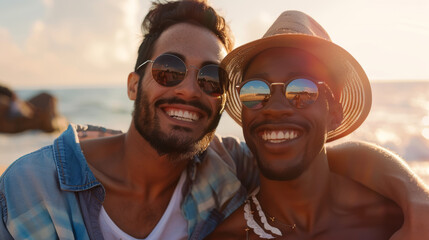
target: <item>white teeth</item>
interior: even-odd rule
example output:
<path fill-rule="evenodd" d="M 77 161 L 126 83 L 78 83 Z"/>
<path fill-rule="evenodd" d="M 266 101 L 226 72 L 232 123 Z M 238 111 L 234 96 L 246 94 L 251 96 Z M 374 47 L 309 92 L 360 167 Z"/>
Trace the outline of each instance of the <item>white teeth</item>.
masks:
<path fill-rule="evenodd" d="M 284 130 L 282 131 L 264 131 L 262 135 L 262 139 L 269 142 L 274 143 L 278 143 L 294 139 L 298 137 L 298 132 L 294 130 Z"/>
<path fill-rule="evenodd" d="M 184 112 L 184 116 L 183 114 L 184 118 L 188 118 L 189 120 L 190 116 L 190 113 L 188 112 Z"/>
<path fill-rule="evenodd" d="M 169 109 L 165 112 L 171 117 L 180 120 L 190 122 L 196 121 L 199 119 L 198 114 L 194 113 L 196 112 L 191 112 L 184 110 L 180 110 L 174 109 L 176 110 L 170 109 Z"/>

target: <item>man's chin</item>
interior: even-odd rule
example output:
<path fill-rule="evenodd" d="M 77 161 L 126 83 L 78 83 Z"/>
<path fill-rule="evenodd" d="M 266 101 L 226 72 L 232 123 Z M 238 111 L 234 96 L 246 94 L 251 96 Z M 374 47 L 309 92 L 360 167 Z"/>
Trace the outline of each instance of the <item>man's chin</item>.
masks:
<path fill-rule="evenodd" d="M 167 155 L 167 158 L 172 162 L 176 162 L 190 159 L 197 155 L 201 154 L 206 150 L 214 136 L 214 131 L 212 131 L 204 135 L 200 140 L 196 141 L 193 141 L 192 145 L 191 143 L 182 144 L 182 146 L 189 146 L 185 149 L 176 149 L 179 151 L 174 151 L 164 152 L 163 156 L 164 155 Z"/>
<path fill-rule="evenodd" d="M 287 181 L 294 180 L 300 177 L 305 170 L 306 166 L 302 164 L 300 164 L 292 166 L 275 166 L 268 163 L 264 163 L 258 160 L 257 163 L 258 163 L 258 167 L 261 173 L 265 178 L 276 181 Z M 283 161 L 287 161 L 289 160 L 285 160 Z"/>
<path fill-rule="evenodd" d="M 190 136 L 189 132 L 185 131 L 181 128 L 178 128 L 171 131 L 167 134 L 159 129 L 154 130 L 149 133 L 142 131 L 138 130 L 140 134 L 157 152 L 159 156 L 165 156 L 172 162 L 178 162 L 192 158 L 196 155 L 200 154 L 206 150 L 214 135 L 214 130 L 208 133 L 201 137 L 196 137 Z"/>
<path fill-rule="evenodd" d="M 193 132 L 194 132 L 192 128 L 186 127 L 175 125 L 173 125 L 169 131 L 167 129 L 167 132 L 169 132 L 169 134 L 180 135 L 184 134 L 189 135 L 193 134 Z"/>

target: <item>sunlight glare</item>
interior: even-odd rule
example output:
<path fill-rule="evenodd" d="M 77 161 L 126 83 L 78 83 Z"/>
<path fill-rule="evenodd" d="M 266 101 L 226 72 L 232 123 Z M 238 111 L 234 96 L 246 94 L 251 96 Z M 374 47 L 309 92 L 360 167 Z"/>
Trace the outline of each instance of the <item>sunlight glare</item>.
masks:
<path fill-rule="evenodd" d="M 396 144 L 397 144 L 401 143 L 401 139 L 394 133 L 393 132 L 380 129 L 378 129 L 375 134 L 378 142 L 383 143 L 381 144 L 388 142 L 392 142 Z"/>
<path fill-rule="evenodd" d="M 429 140 L 429 128 L 425 128 L 422 130 L 422 134 L 425 139 Z"/>

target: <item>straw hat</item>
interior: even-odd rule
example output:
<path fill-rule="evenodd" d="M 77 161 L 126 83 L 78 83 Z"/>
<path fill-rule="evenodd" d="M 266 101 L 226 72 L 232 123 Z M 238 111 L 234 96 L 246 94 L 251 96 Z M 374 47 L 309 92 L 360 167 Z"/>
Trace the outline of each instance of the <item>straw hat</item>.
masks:
<path fill-rule="evenodd" d="M 297 11 L 284 11 L 268 30 L 262 38 L 243 45 L 237 48 L 228 54 L 221 63 L 221 67 L 226 70 L 227 76 L 229 81 L 227 97 L 226 110 L 231 117 L 240 125 L 242 125 L 241 118 L 242 105 L 235 86 L 241 82 L 243 77 L 243 72 L 250 60 L 263 51 L 270 48 L 281 47 L 290 47 L 305 50 L 320 59 L 327 67 L 333 77 L 332 82 L 327 83 L 337 94 L 336 99 L 339 99 L 343 109 L 343 121 L 336 129 L 329 132 L 327 140 L 329 142 L 347 135 L 359 127 L 366 118 L 370 110 L 372 101 L 370 84 L 368 78 L 359 63 L 345 50 L 332 42 L 326 31 L 313 19 L 304 13 Z"/>

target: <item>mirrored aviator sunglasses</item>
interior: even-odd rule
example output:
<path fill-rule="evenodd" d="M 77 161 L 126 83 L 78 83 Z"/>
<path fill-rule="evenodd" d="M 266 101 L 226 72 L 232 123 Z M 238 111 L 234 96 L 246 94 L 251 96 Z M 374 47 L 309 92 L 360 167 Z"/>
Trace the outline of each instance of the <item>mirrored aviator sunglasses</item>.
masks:
<path fill-rule="evenodd" d="M 292 106 L 298 109 L 306 108 L 315 102 L 319 95 L 319 90 L 318 85 L 326 86 L 330 93 L 333 95 L 332 92 L 324 82 L 314 82 L 305 78 L 298 78 L 286 83 L 269 83 L 268 81 L 261 79 L 249 79 L 236 86 L 242 104 L 249 109 L 262 109 L 270 99 L 273 85 L 284 85 L 283 91 L 286 98 Z"/>
<path fill-rule="evenodd" d="M 170 87 L 175 86 L 179 84 L 185 79 L 188 69 L 186 65 L 183 60 L 176 56 L 172 54 L 162 54 L 154 60 L 148 60 L 143 63 L 137 67 L 136 72 L 144 65 L 148 63 L 152 63 L 152 67 L 151 70 L 153 79 L 159 84 L 166 87 Z M 216 64 L 208 64 L 199 69 L 199 68 L 193 66 L 189 66 L 198 70 L 197 76 L 197 80 L 198 84 L 202 91 L 212 97 L 220 97 L 224 93 L 224 89 L 221 83 L 219 75 L 224 74 L 221 68 Z"/>

